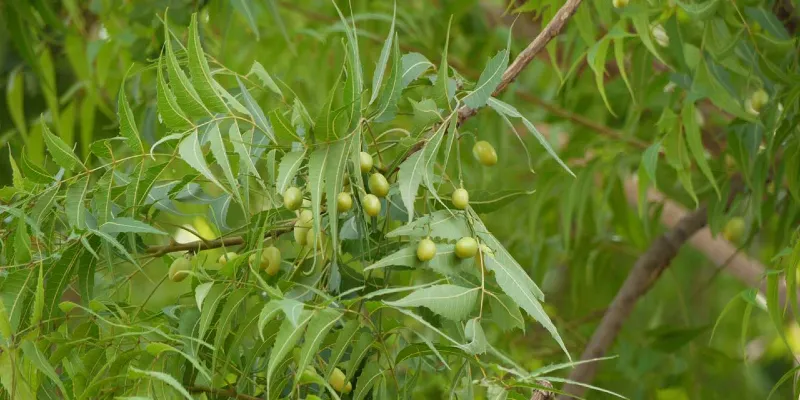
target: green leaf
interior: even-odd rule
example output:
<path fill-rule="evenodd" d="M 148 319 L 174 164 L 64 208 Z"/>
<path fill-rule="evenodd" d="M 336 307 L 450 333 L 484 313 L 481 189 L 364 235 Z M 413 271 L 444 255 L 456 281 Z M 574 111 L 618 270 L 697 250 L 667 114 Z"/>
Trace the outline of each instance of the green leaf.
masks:
<path fill-rule="evenodd" d="M 745 14 L 750 18 L 756 21 L 759 25 L 776 38 L 780 40 L 789 40 L 790 37 L 784 26 L 774 13 L 763 8 L 751 7 L 745 7 Z"/>
<path fill-rule="evenodd" d="M 37 283 L 35 291 L 33 311 L 32 312 L 30 324 L 33 327 L 38 327 L 38 324 L 42 321 L 42 317 L 44 309 L 45 300 L 44 293 L 44 265 L 40 261 L 38 271 L 39 269 Z"/>
<path fill-rule="evenodd" d="M 237 76 L 237 81 L 241 90 L 242 97 L 244 101 L 244 105 L 254 119 L 255 125 L 260 130 L 269 138 L 272 143 L 276 142 L 276 139 L 270 123 L 266 116 L 249 91 L 242 81 Z"/>
<path fill-rule="evenodd" d="M 297 362 L 296 371 L 304 371 L 306 366 L 311 364 L 319 349 L 323 341 L 333 327 L 341 317 L 341 312 L 330 308 L 326 308 L 316 313 L 312 318 L 308 324 L 308 328 L 305 335 L 303 345 L 300 351 L 300 358 Z"/>
<path fill-rule="evenodd" d="M 313 230 L 318 233 L 322 231 L 321 210 L 321 206 L 322 196 L 324 192 L 325 171 L 326 165 L 330 156 L 331 145 L 324 145 L 319 147 L 310 154 L 308 165 L 308 184 L 311 200 L 311 208 L 313 216 Z M 314 243 L 307 244 L 316 248 L 318 244 L 315 239 Z"/>
<path fill-rule="evenodd" d="M 349 23 L 345 18 L 338 6 L 336 2 L 332 2 L 335 8 L 344 28 L 347 39 L 348 49 L 347 56 L 350 60 L 349 63 L 353 66 L 352 77 L 354 81 L 354 91 L 360 94 L 363 90 L 363 75 L 360 58 L 358 42 L 358 34 L 356 30 L 355 19 L 351 18 Z"/>
<path fill-rule="evenodd" d="M 21 191 L 25 190 L 26 182 L 19 169 L 11 151 L 11 149 L 9 146 L 9 163 L 11 167 L 12 171 L 12 181 L 13 187 Z"/>
<path fill-rule="evenodd" d="M 51 133 L 46 124 L 42 123 L 42 133 L 46 147 L 56 164 L 68 171 L 73 171 L 78 167 L 86 168 L 70 147 L 66 145 L 61 138 Z"/>
<path fill-rule="evenodd" d="M 254 61 L 253 65 L 252 65 L 248 75 L 254 75 L 269 89 L 283 98 L 284 96 L 282 92 L 275 82 L 271 76 L 262 65 L 258 61 Z"/>
<path fill-rule="evenodd" d="M 164 21 L 164 30 L 166 59 L 167 69 L 170 79 L 170 85 L 172 89 L 177 103 L 188 115 L 196 117 L 203 117 L 212 115 L 211 111 L 207 109 L 192 85 L 188 77 L 181 68 L 176 57 L 172 47 L 172 41 L 168 23 L 168 19 L 165 12 Z"/>
<path fill-rule="evenodd" d="M 23 219 L 17 218 L 15 236 L 14 234 L 13 251 L 13 259 L 15 263 L 20 264 L 28 263 L 31 259 L 32 250 L 31 247 L 32 246 L 31 239 L 28 233 L 26 222 Z"/>
<path fill-rule="evenodd" d="M 375 362 L 369 362 L 364 368 L 359 376 L 353 396 L 353 400 L 360 400 L 367 397 L 379 380 L 383 378 L 383 372 L 384 372 L 379 363 Z"/>
<path fill-rule="evenodd" d="M 546 139 L 531 122 L 512 106 L 495 98 L 489 98 L 488 105 L 497 112 L 506 116 L 520 118 L 526 127 L 534 136 L 549 154 L 571 175 L 575 178 L 575 175 L 567 165 L 559 158 Z"/>
<path fill-rule="evenodd" d="M 241 205 L 242 203 L 242 199 L 237 189 L 239 185 L 228 158 L 227 151 L 225 147 L 219 127 L 217 123 L 212 123 L 207 132 L 207 138 L 210 144 L 211 152 L 222 170 L 230 185 L 231 191 Z"/>
<path fill-rule="evenodd" d="M 336 366 L 343 357 L 347 349 L 351 343 L 354 343 L 354 339 L 359 330 L 360 326 L 358 319 L 354 319 L 347 322 L 339 332 L 336 341 L 331 349 L 330 356 L 328 360 L 328 365 L 324 377 L 326 381 L 330 376 Z"/>
<path fill-rule="evenodd" d="M 260 34 L 256 18 L 251 7 L 251 0 L 232 0 L 231 3 L 236 10 L 240 12 L 244 16 L 257 40 L 258 42 L 260 39 Z"/>
<path fill-rule="evenodd" d="M 498 210 L 525 196 L 529 196 L 535 193 L 535 190 L 528 191 L 518 190 L 503 190 L 495 192 L 486 190 L 476 190 L 469 193 L 469 205 L 476 213 L 481 214 L 490 213 Z"/>
<path fill-rule="evenodd" d="M 408 214 L 408 222 L 411 223 L 415 216 L 414 211 L 414 204 L 417 192 L 420 185 L 426 172 L 424 162 L 423 152 L 419 151 L 413 154 L 409 157 L 399 166 L 398 179 L 398 185 L 401 197 L 405 208 Z"/>
<path fill-rule="evenodd" d="M 372 94 L 369 103 L 370 105 L 378 98 L 389 55 L 392 48 L 393 40 L 395 37 L 396 1 L 394 5 L 392 20 L 389 32 L 385 40 L 373 74 L 372 87 Z"/>
<path fill-rule="evenodd" d="M 606 37 L 594 44 L 589 50 L 587 56 L 587 61 L 589 65 L 594 72 L 596 85 L 601 96 L 607 108 L 612 115 L 616 116 L 608 100 L 605 90 L 604 78 L 605 74 L 605 67 L 607 52 L 611 41 Z"/>
<path fill-rule="evenodd" d="M 402 87 L 405 88 L 412 82 L 417 79 L 434 65 L 423 55 L 419 53 L 413 52 L 412 53 L 408 53 L 402 56 L 401 61 L 401 67 L 402 75 L 401 73 Z"/>
<path fill-rule="evenodd" d="M 24 340 L 20 346 L 22 350 L 26 360 L 30 361 L 36 368 L 47 376 L 60 390 L 62 395 L 65 399 L 69 399 L 70 397 L 57 373 L 44 354 L 29 340 Z"/>
<path fill-rule="evenodd" d="M 304 159 L 305 154 L 304 150 L 295 152 L 286 153 L 281 160 L 278 167 L 278 177 L 276 183 L 276 188 L 278 193 L 282 194 L 291 184 Z"/>
<path fill-rule="evenodd" d="M 162 235 L 168 235 L 168 233 L 155 228 L 146 223 L 127 217 L 119 217 L 110 220 L 100 226 L 100 230 L 105 233 L 111 234 L 122 233 L 146 233 Z"/>
<path fill-rule="evenodd" d="M 501 330 L 506 331 L 515 328 L 525 331 L 525 322 L 517 304 L 510 296 L 503 294 L 490 294 L 488 298 L 491 311 L 489 319 L 494 321 Z"/>
<path fill-rule="evenodd" d="M 184 161 L 210 181 L 227 193 L 229 193 L 227 189 L 218 181 L 209 168 L 207 164 L 200 145 L 197 131 L 193 130 L 191 133 L 182 139 L 178 147 L 180 157 Z"/>
<path fill-rule="evenodd" d="M 113 247 L 121 254 L 132 264 L 138 267 L 139 265 L 130 253 L 126 249 L 123 245 L 112 236 L 104 232 L 97 230 L 89 228 L 88 231 L 98 236 L 107 243 Z"/>
<path fill-rule="evenodd" d="M 288 354 L 295 345 L 304 331 L 306 326 L 314 315 L 314 313 L 306 310 L 302 314 L 300 321 L 296 326 L 289 318 L 284 319 L 279 330 L 274 344 L 270 353 L 266 374 L 267 385 L 268 391 L 267 395 L 269 396 L 269 390 L 272 378 L 277 368 L 283 361 Z"/>
<path fill-rule="evenodd" d="M 33 182 L 41 184 L 50 184 L 54 179 L 43 169 L 41 167 L 30 161 L 26 151 L 23 150 L 20 154 L 20 162 L 19 166 L 25 178 Z"/>
<path fill-rule="evenodd" d="M 508 63 L 508 51 L 502 50 L 489 60 L 481 74 L 475 88 L 466 96 L 462 100 L 465 105 L 472 109 L 477 109 L 484 106 L 502 80 L 502 77 Z"/>
<path fill-rule="evenodd" d="M 475 318 L 468 321 L 465 326 L 464 332 L 465 338 L 470 341 L 462 346 L 465 352 L 474 355 L 485 353 L 489 345 L 487 339 L 478 319 L 480 318 Z"/>
<path fill-rule="evenodd" d="M 661 141 L 657 141 L 651 145 L 644 151 L 641 162 L 644 168 L 647 173 L 650 180 L 656 185 L 657 170 L 659 153 L 661 146 Z"/>
<path fill-rule="evenodd" d="M 207 61 L 200 42 L 197 19 L 197 13 L 192 14 L 189 29 L 189 37 L 187 49 L 191 79 L 193 85 L 200 98 L 207 107 L 213 112 L 223 113 L 228 111 L 226 104 L 217 91 L 214 84 L 215 81 L 211 75 Z"/>
<path fill-rule="evenodd" d="M 335 210 L 337 206 L 337 196 L 343 190 L 344 178 L 347 167 L 347 159 L 350 154 L 350 147 L 353 143 L 347 137 L 329 145 L 330 148 L 327 161 L 324 169 L 325 177 L 325 190 L 327 194 L 327 210 Z M 338 217 L 329 218 L 329 230 L 331 237 L 332 243 L 339 243 L 338 239 L 339 233 Z M 332 268 L 336 268 L 338 255 L 338 251 L 334 251 L 332 255 Z M 334 278 L 329 281 L 329 289 L 338 290 L 338 285 Z"/>
<path fill-rule="evenodd" d="M 451 277 L 461 275 L 465 271 L 470 271 L 474 270 L 474 262 L 471 258 L 462 260 L 456 257 L 454 250 L 455 246 L 448 244 L 437 244 L 437 252 L 435 256 L 432 260 L 425 262 L 419 261 L 416 254 L 416 242 L 395 252 L 386 256 L 365 268 L 364 272 L 392 266 L 403 266 L 413 268 L 428 268 L 442 275 Z"/>
<path fill-rule="evenodd" d="M 439 107 L 448 111 L 452 110 L 451 103 L 451 97 L 448 85 L 449 76 L 448 71 L 448 52 L 451 26 L 453 18 L 451 14 L 448 25 L 446 40 L 437 74 L 436 81 L 433 88 L 433 97 Z"/>
<path fill-rule="evenodd" d="M 376 122 L 384 122 L 392 120 L 396 116 L 398 108 L 398 102 L 402 93 L 403 88 L 402 84 L 401 67 L 400 60 L 399 39 L 395 36 L 394 47 L 392 53 L 392 69 L 390 77 L 381 91 L 377 107 L 375 119 Z"/>
<path fill-rule="evenodd" d="M 205 340 L 206 335 L 219 306 L 227 296 L 226 286 L 222 284 L 214 284 L 209 291 L 204 300 L 198 324 L 198 332 L 197 337 L 201 340 Z"/>
<path fill-rule="evenodd" d="M 148 377 L 165 383 L 180 393 L 185 399 L 190 400 L 194 399 L 190 393 L 183 387 L 183 385 L 170 375 L 162 372 L 147 370 L 142 370 L 130 365 L 129 367 L 129 376 L 133 379 L 141 377 Z"/>
<path fill-rule="evenodd" d="M 67 188 L 65 199 L 65 211 L 70 226 L 75 229 L 83 230 L 87 227 L 86 222 L 88 211 L 84 205 L 89 189 L 89 185 L 90 181 L 88 175 L 84 175 Z"/>
<path fill-rule="evenodd" d="M 28 135 L 24 110 L 24 71 L 20 68 L 15 68 L 9 73 L 6 88 L 6 103 L 12 120 L 17 130 L 25 137 Z"/>
<path fill-rule="evenodd" d="M 699 3 L 693 3 L 689 4 L 680 0 L 676 0 L 676 4 L 680 7 L 694 20 L 706 20 L 714 15 L 720 3 L 720 0 L 709 0 Z"/>
<path fill-rule="evenodd" d="M 383 301 L 388 305 L 396 307 L 414 307 L 423 306 L 444 317 L 456 321 L 461 321 L 471 314 L 474 308 L 480 292 L 480 287 L 467 288 L 455 285 L 447 284 L 443 284 L 416 290 L 407 296 L 397 301 Z"/>
<path fill-rule="evenodd" d="M 386 234 L 387 238 L 403 236 L 422 238 L 427 236 L 449 240 L 457 240 L 462 237 L 471 235 L 471 231 L 464 218 L 447 210 L 441 210 L 425 215 L 421 216 L 413 221 Z"/>
<path fill-rule="evenodd" d="M 227 297 L 224 305 L 220 312 L 216 325 L 216 333 L 214 337 L 214 348 L 218 351 L 222 351 L 224 347 L 225 342 L 233 328 L 237 313 L 244 305 L 251 290 L 243 288 L 236 288 Z"/>
<path fill-rule="evenodd" d="M 434 350 L 426 344 L 420 343 L 415 343 L 407 346 L 398 352 L 395 358 L 395 364 L 399 364 L 404 361 L 415 358 L 436 355 L 453 356 L 459 357 L 467 360 L 471 357 L 463 351 L 460 347 L 434 344 Z"/>
<path fill-rule="evenodd" d="M 193 124 L 184 113 L 178 104 L 174 94 L 170 90 L 164 78 L 162 65 L 163 61 L 163 53 L 159 58 L 157 69 L 157 107 L 161 120 L 169 130 L 182 132 L 191 128 Z"/>
<path fill-rule="evenodd" d="M 251 174 L 258 178 L 259 183 L 264 186 L 262 177 L 260 175 L 251 156 L 251 150 L 245 142 L 239 129 L 238 123 L 235 120 L 231 125 L 228 132 L 229 139 L 233 147 L 234 151 L 238 154 L 239 158 L 240 170 L 243 164 Z"/>
<path fill-rule="evenodd" d="M 651 37 L 650 26 L 647 14 L 643 14 L 632 15 L 631 20 L 637 32 L 642 43 L 662 64 L 669 65 L 669 64 L 665 62 L 660 53 L 655 46 Z"/>
<path fill-rule="evenodd" d="M 686 100 L 682 109 L 682 118 L 686 136 L 687 145 L 695 160 L 699 168 L 709 181 L 719 197 L 721 196 L 720 191 L 716 183 L 716 180 L 706 159 L 705 149 L 702 142 L 701 132 L 696 119 L 696 110 L 694 104 Z"/>

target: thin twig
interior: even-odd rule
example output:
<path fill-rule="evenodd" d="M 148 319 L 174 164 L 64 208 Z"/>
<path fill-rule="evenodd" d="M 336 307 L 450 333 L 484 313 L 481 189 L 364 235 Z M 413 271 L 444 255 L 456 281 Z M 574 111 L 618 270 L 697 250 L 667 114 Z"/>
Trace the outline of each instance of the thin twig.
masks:
<path fill-rule="evenodd" d="M 243 236 L 234 236 L 226 238 L 220 238 L 212 240 L 201 240 L 184 243 L 176 243 L 160 246 L 152 246 L 146 249 L 146 253 L 153 257 L 157 257 L 174 252 L 184 251 L 197 252 L 216 248 L 243 245 L 246 242 Z M 288 224 L 271 230 L 269 230 L 265 233 L 265 237 L 275 236 L 292 231 L 292 224 Z"/>
<path fill-rule="evenodd" d="M 261 400 L 261 398 L 244 394 L 238 393 L 233 390 L 226 390 L 206 387 L 200 386 L 190 386 L 186 388 L 193 393 L 207 393 L 212 394 L 218 396 L 225 396 L 229 398 L 244 400 Z"/>

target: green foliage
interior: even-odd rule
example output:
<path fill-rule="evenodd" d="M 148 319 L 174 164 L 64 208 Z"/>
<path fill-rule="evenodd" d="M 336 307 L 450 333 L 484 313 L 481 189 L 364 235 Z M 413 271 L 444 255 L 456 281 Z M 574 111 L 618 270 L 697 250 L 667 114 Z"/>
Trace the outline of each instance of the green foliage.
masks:
<path fill-rule="evenodd" d="M 530 398 L 542 380 L 562 384 L 596 326 L 591 316 L 610 302 L 633 262 L 660 232 L 661 207 L 648 201 L 647 190 L 656 189 L 685 208 L 708 205 L 710 229 L 716 234 L 732 218 L 744 217 L 741 251 L 767 265 L 763 296 L 711 268 L 696 252 L 682 252 L 669 272 L 639 304 L 611 351 L 620 358 L 595 360 L 605 372 L 591 386 L 590 399 L 620 394 L 633 398 L 712 398 L 726 392 L 753 398 L 790 395 L 791 354 L 797 351 L 797 269 L 800 264 L 800 155 L 797 14 L 774 14 L 772 2 L 633 2 L 619 9 L 606 0 L 585 0 L 567 26 L 503 93 L 495 93 L 511 60 L 533 39 L 526 27 L 546 25 L 563 1 L 509 2 L 506 12 L 520 15 L 513 28 L 503 25 L 503 4 L 446 0 L 436 8 L 425 2 L 213 2 L 142 3 L 21 1 L 0 3 L 0 65 L 4 66 L 0 143 L 9 147 L 0 199 L 0 398 L 221 398 L 229 394 L 276 398 Z M 370 175 L 386 175 L 390 187 L 375 218 L 364 211 Z M 274 276 L 247 259 L 274 245 L 283 257 Z M 478 140 L 491 142 L 498 155 L 497 166 L 481 166 L 469 149 Z M 173 259 L 190 257 L 189 279 L 172 283 L 166 272 Z M 454 243 L 465 236 L 478 240 L 478 256 L 459 259 Z M 305 197 L 299 211 L 286 210 L 282 195 L 293 186 Z M 417 244 L 428 237 L 437 249 L 431 261 L 419 261 Z M 461 187 L 469 189 L 469 207 L 454 209 L 451 194 Z M 337 195 L 350 193 L 354 207 L 338 213 Z M 371 172 L 360 171 L 361 151 L 375 159 Z M 331 381 L 342 370 L 350 392 Z M 480 110 L 478 115 L 464 122 L 459 111 Z"/>

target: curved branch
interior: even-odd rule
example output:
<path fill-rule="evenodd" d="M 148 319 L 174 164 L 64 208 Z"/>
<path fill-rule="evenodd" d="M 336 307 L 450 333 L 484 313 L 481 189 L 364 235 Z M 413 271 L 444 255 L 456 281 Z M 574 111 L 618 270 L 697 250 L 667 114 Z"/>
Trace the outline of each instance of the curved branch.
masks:
<path fill-rule="evenodd" d="M 212 240 L 201 240 L 184 243 L 172 243 L 168 245 L 158 246 L 147 247 L 146 252 L 149 256 L 157 257 L 174 252 L 184 251 L 195 252 L 223 247 L 237 246 L 245 243 L 244 237 L 240 236 L 234 236 L 226 238 L 220 238 Z M 281 235 L 292 230 L 292 223 L 286 226 L 282 226 L 266 232 L 264 237 Z"/>

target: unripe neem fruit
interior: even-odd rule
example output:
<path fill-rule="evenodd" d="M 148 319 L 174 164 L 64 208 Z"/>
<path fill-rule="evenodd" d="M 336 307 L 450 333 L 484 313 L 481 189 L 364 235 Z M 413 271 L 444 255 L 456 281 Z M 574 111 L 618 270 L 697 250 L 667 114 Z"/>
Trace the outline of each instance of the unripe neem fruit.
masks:
<path fill-rule="evenodd" d="M 463 259 L 467 258 L 472 257 L 478 252 L 478 243 L 474 238 L 470 237 L 463 237 L 457 241 L 455 248 L 455 253 L 458 257 Z"/>
<path fill-rule="evenodd" d="M 419 260 L 423 262 L 429 261 L 435 257 L 437 251 L 436 246 L 434 242 L 427 237 L 419 242 L 417 248 L 416 253 Z"/>
<path fill-rule="evenodd" d="M 363 197 L 362 201 L 362 205 L 367 215 L 372 217 L 376 217 L 380 214 L 381 208 L 381 203 L 379 199 L 375 195 L 371 194 L 368 194 Z"/>
<path fill-rule="evenodd" d="M 191 269 L 191 263 L 187 258 L 183 257 L 179 257 L 172 262 L 169 269 L 168 276 L 171 281 L 175 282 L 179 282 L 183 280 L 190 275 L 188 271 Z"/>
<path fill-rule="evenodd" d="M 372 157 L 369 153 L 361 151 L 359 155 L 360 169 L 361 173 L 367 173 L 372 169 L 373 165 L 373 159 Z"/>
<path fill-rule="evenodd" d="M 494 148 L 491 144 L 486 141 L 479 141 L 474 144 L 472 151 L 474 158 L 479 161 L 482 165 L 487 166 L 492 166 L 496 164 L 498 159 L 497 154 Z"/>
<path fill-rule="evenodd" d="M 345 382 L 346 376 L 338 367 L 333 370 L 330 377 L 329 376 L 328 382 L 334 390 L 343 393 L 348 393 L 352 390 L 352 386 L 350 382 Z"/>
<path fill-rule="evenodd" d="M 274 246 L 269 246 L 262 251 L 262 263 L 261 265 L 265 270 L 268 275 L 273 276 L 279 271 L 282 258 L 280 250 Z"/>
<path fill-rule="evenodd" d="M 750 102 L 752 109 L 758 112 L 766 105 L 769 100 L 769 95 L 763 89 L 759 89 L 759 90 L 751 94 Z"/>
<path fill-rule="evenodd" d="M 379 173 L 375 173 L 370 176 L 368 183 L 368 186 L 371 193 L 378 197 L 384 197 L 388 194 L 389 190 L 389 184 L 387 180 L 383 174 Z"/>
<path fill-rule="evenodd" d="M 737 243 L 741 240 L 745 230 L 746 226 L 744 219 L 740 217 L 735 217 L 729 220 L 723 229 L 722 236 L 728 241 L 733 243 Z"/>
<path fill-rule="evenodd" d="M 452 200 L 453 206 L 457 209 L 464 210 L 468 206 L 469 200 L 469 195 L 467 191 L 463 188 L 459 188 L 454 191 L 452 195 Z"/>
<path fill-rule="evenodd" d="M 612 0 L 613 7 L 616 8 L 622 8 L 628 5 L 629 1 L 630 0 Z"/>
<path fill-rule="evenodd" d="M 337 195 L 337 212 L 347 212 L 352 208 L 353 202 L 352 198 L 350 194 L 345 192 L 342 192 Z"/>
<path fill-rule="evenodd" d="M 226 264 L 238 256 L 238 253 L 234 252 L 227 252 L 219 257 L 218 262 L 220 264 L 224 265 Z"/>
<path fill-rule="evenodd" d="M 290 187 L 284 192 L 283 199 L 284 205 L 287 209 L 291 210 L 295 210 L 299 209 L 303 202 L 303 198 L 302 193 L 300 189 L 296 187 Z"/>

